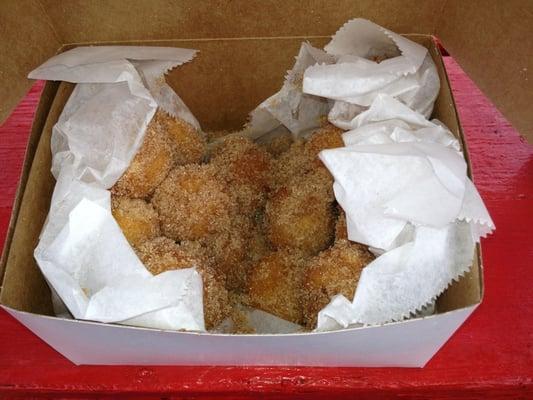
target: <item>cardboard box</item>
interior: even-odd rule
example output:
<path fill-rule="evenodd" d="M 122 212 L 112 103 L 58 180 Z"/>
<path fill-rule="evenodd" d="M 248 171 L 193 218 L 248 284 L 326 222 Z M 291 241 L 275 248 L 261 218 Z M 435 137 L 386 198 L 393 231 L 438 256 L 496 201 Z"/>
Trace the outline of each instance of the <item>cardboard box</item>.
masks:
<path fill-rule="evenodd" d="M 525 53 L 498 46 L 501 54 L 486 51 L 485 45 L 496 43 L 495 32 L 478 33 L 471 26 L 477 22 L 501 24 L 499 17 L 514 18 L 519 22 L 511 37 L 527 29 L 517 3 L 513 7 L 481 6 L 481 2 L 430 1 L 392 2 L 376 7 L 373 1 L 345 2 L 314 1 L 307 3 L 305 9 L 295 2 L 264 2 L 230 1 L 217 7 L 192 1 L 172 2 L 138 2 L 116 1 L 107 3 L 35 1 L 29 0 L 0 5 L 0 21 L 4 31 L 0 49 L 5 58 L 0 67 L 0 83 L 5 90 L 0 106 L 0 119 L 5 117 L 31 84 L 26 78 L 28 72 L 54 54 L 80 44 L 141 44 L 195 48 L 201 51 L 194 61 L 171 72 L 167 78 L 206 130 L 240 128 L 250 110 L 280 87 L 286 70 L 291 66 L 301 41 L 307 39 L 316 46 L 322 46 L 343 23 L 354 17 L 365 17 L 400 33 L 417 32 L 408 37 L 428 47 L 438 67 L 441 88 L 433 116 L 443 121 L 461 141 L 462 134 L 449 85 L 439 51 L 431 35 L 436 33 L 450 51 L 524 134 L 532 133 L 526 111 L 531 93 L 531 81 L 521 82 L 503 67 L 527 65 L 527 45 L 523 39 L 516 47 Z M 50 133 L 72 89 L 72 84 L 47 82 L 32 129 L 20 184 L 0 265 L 0 302 L 11 314 L 58 351 L 77 364 L 288 365 L 357 366 L 423 366 L 475 309 L 482 299 L 483 291 L 481 259 L 478 247 L 471 271 L 438 298 L 436 315 L 381 326 L 349 329 L 335 332 L 280 335 L 230 335 L 165 331 L 63 319 L 53 317 L 49 289 L 33 258 L 33 251 L 48 211 L 54 180 L 50 172 Z M 488 67 L 495 55 L 502 66 L 498 82 L 492 79 L 495 72 Z"/>

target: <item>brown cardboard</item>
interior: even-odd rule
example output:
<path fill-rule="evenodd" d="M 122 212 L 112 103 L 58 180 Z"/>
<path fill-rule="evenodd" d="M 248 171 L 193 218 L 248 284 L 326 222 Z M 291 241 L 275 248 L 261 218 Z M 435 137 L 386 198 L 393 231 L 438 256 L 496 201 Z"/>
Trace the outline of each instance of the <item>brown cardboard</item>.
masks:
<path fill-rule="evenodd" d="M 0 91 L 2 95 L 0 99 L 0 123 L 4 121 L 21 98 L 29 89 L 32 82 L 26 78 L 29 72 L 48 58 L 54 55 L 61 46 L 61 43 L 56 36 L 52 26 L 47 19 L 43 18 L 44 12 L 41 4 L 35 0 L 26 0 L 22 1 L 10 1 L 0 3 Z"/>
<path fill-rule="evenodd" d="M 179 93 L 205 128 L 226 129 L 239 128 L 245 122 L 249 111 L 279 88 L 287 69 L 292 63 L 302 38 L 288 38 L 252 39 L 241 39 L 197 40 L 156 42 L 152 44 L 196 48 L 202 50 L 193 62 L 171 71 L 167 76 L 167 80 Z M 50 292 L 33 258 L 33 252 L 43 223 L 47 214 L 54 181 L 50 173 L 51 158 L 49 145 L 51 130 L 72 90 L 72 84 L 61 83 L 54 99 L 43 97 L 41 103 L 52 104 L 42 134 L 38 131 L 33 132 L 31 141 L 35 141 L 40 136 L 39 143 L 32 162 L 29 153 L 27 166 L 29 173 L 12 238 L 8 238 L 6 245 L 8 253 L 3 287 L 0 296 L 0 303 L 17 310 L 41 314 L 51 315 Z M 481 267 L 477 257 L 471 271 L 451 286 L 439 300 L 437 306 L 439 313 L 476 305 L 482 298 Z M 463 140 L 449 84 L 438 49 L 430 37 L 422 35 L 412 35 L 408 37 L 430 48 L 430 53 L 435 60 L 441 81 L 441 89 L 435 107 L 434 116 L 444 122 L 456 136 Z M 311 38 L 311 44 L 323 45 L 328 38 Z M 233 103 L 229 112 L 225 111 L 228 103 Z M 131 42 L 128 44 L 143 44 L 143 42 Z M 50 85 L 58 85 L 48 82 L 46 91 Z"/>
<path fill-rule="evenodd" d="M 533 3 L 529 0 L 494 1 L 472 0 L 448 0 L 444 8 L 443 13 L 435 32 L 436 36 L 441 39 L 445 47 L 467 73 L 510 121 L 529 141 L 533 143 L 533 115 L 531 107 L 533 100 L 533 42 L 531 38 L 533 23 Z"/>
<path fill-rule="evenodd" d="M 25 166 L 25 172 L 29 170 L 27 179 L 20 203 L 20 208 L 13 211 L 14 229 L 11 238 L 8 234 L 5 246 L 6 262 L 7 268 L 5 272 L 0 298 L 1 303 L 7 305 L 17 304 L 18 308 L 41 314 L 52 315 L 52 309 L 50 297 L 50 290 L 33 258 L 33 250 L 37 245 L 40 232 L 47 216 L 55 181 L 50 171 L 51 165 L 50 139 L 53 126 L 57 120 L 72 90 L 73 85 L 62 83 L 53 99 L 41 100 L 41 104 L 48 102 L 51 106 L 42 132 L 35 132 L 30 139 L 35 140 L 40 136 L 32 163 Z M 31 154 L 27 153 L 27 162 L 31 159 Z M 46 84 L 58 87 L 54 82 Z"/>
<path fill-rule="evenodd" d="M 35 114 L 26 148 L 25 157 L 13 206 L 10 220 L 6 236 L 4 250 L 0 258 L 0 282 L 2 282 L 4 271 L 4 267 L 7 260 L 9 244 L 13 234 L 17 216 L 18 216 L 20 205 L 28 177 L 31 166 L 43 127 L 48 117 L 49 110 L 57 90 L 58 84 L 51 83 L 42 90 L 40 101 Z"/>
<path fill-rule="evenodd" d="M 276 0 L 267 1 L 229 0 L 207 1 L 187 0 L 171 2 L 163 0 L 144 1 L 140 0 L 89 1 L 77 0 L 62 2 L 51 0 L 23 0 L 0 3 L 0 29 L 2 40 L 0 47 L 0 86 L 3 95 L 0 101 L 0 121 L 4 120 L 32 83 L 25 78 L 26 74 L 56 52 L 61 46 L 76 43 L 117 42 L 144 40 L 216 38 L 245 38 L 303 36 L 307 37 L 332 35 L 347 20 L 356 17 L 364 17 L 399 33 L 436 34 L 461 65 L 510 120 L 529 140 L 533 140 L 533 119 L 529 107 L 533 100 L 533 79 L 529 79 L 532 68 L 533 43 L 529 40 L 529 30 L 533 23 L 532 5 L 529 0 L 494 1 L 428 0 L 392 0 L 386 1 L 364 0 L 315 0 L 303 2 Z"/>

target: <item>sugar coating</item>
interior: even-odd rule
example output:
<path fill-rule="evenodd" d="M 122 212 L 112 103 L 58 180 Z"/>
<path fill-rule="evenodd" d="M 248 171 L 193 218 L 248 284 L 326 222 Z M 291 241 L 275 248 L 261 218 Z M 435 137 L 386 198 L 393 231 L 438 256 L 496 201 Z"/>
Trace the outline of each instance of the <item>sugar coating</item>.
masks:
<path fill-rule="evenodd" d="M 326 124 L 321 128 L 315 131 L 307 141 L 299 139 L 293 142 L 287 151 L 283 152 L 278 158 L 273 161 L 271 181 L 271 186 L 278 187 L 285 184 L 291 179 L 304 174 L 315 169 L 322 169 L 328 171 L 318 157 L 319 152 L 325 149 L 335 148 L 345 146 L 342 137 L 342 130 L 330 124 Z"/>
<path fill-rule="evenodd" d="M 278 188 L 269 198 L 266 204 L 265 211 L 268 237 L 272 245 L 276 248 L 297 248 L 309 255 L 313 255 L 329 246 L 333 240 L 334 234 L 335 215 L 333 203 L 334 199 L 329 176 L 322 171 L 316 170 L 310 172 L 303 176 L 294 178 L 289 183 Z"/>
<path fill-rule="evenodd" d="M 135 198 L 146 198 L 151 195 L 155 188 L 161 183 L 173 166 L 175 162 L 175 147 L 167 134 L 166 124 L 161 123 L 160 118 L 154 117 L 148 125 L 142 145 L 130 164 L 128 168 L 111 189 L 114 194 L 124 196 Z"/>
<path fill-rule="evenodd" d="M 154 238 L 160 235 L 159 217 L 155 209 L 147 202 L 141 199 L 133 199 L 125 197 L 112 195 L 112 214 L 131 246 L 136 247 L 146 241 Z"/>
<path fill-rule="evenodd" d="M 178 244 L 173 240 L 163 236 L 159 236 L 139 246 L 137 252 L 145 266 L 152 274 L 156 275 L 169 270 L 196 267 L 211 267 L 213 262 L 209 257 L 205 249 L 199 242 L 189 241 L 185 241 Z"/>
<path fill-rule="evenodd" d="M 225 136 L 216 146 L 211 153 L 210 163 L 216 167 L 218 176 L 226 182 L 229 187 L 230 192 L 234 195 L 242 213 L 247 214 L 251 214 L 263 206 L 265 199 L 265 195 L 269 188 L 269 184 L 271 163 L 271 156 L 263 149 L 249 139 L 238 135 Z"/>
<path fill-rule="evenodd" d="M 202 275 L 204 286 L 204 307 L 207 330 L 213 329 L 227 317 L 233 319 L 234 333 L 251 333 L 240 304 L 258 308 L 282 318 L 311 328 L 315 326 L 317 313 L 336 293 L 352 298 L 362 268 L 373 258 L 365 247 L 347 240 L 346 221 L 343 211 L 336 205 L 332 189 L 333 179 L 318 157 L 320 150 L 343 146 L 342 131 L 327 123 L 306 140 L 293 140 L 291 135 L 283 135 L 260 146 L 238 133 L 218 132 L 211 134 L 208 154 L 203 136 L 187 124 L 159 111 L 151 124 L 140 151 L 137 169 L 146 169 L 136 177 L 140 181 L 149 175 L 146 170 L 157 164 L 148 160 L 164 159 L 163 154 L 169 155 L 171 166 L 157 184 L 150 183 L 151 189 L 136 190 L 144 184 L 132 185 L 130 169 L 135 170 L 133 163 L 114 188 L 113 212 L 125 232 L 141 232 L 140 239 L 129 239 L 147 268 L 155 275 L 167 270 L 196 265 Z M 130 194 L 133 186 L 137 197 L 151 197 L 150 204 L 143 200 L 123 199 L 116 196 L 125 186 Z M 144 235 L 145 220 L 153 224 Z M 150 150 L 161 157 L 147 157 Z M 154 142 L 161 144 L 156 152 Z M 208 164 L 198 164 L 207 159 Z"/>
<path fill-rule="evenodd" d="M 309 139 L 305 144 L 306 151 L 316 164 L 314 165 L 322 165 L 321 161 L 318 159 L 318 155 L 321 150 L 343 147 L 344 143 L 342 139 L 342 130 L 328 123 L 324 126 L 313 133 Z"/>
<path fill-rule="evenodd" d="M 205 239 L 211 234 L 221 232 L 230 222 L 235 209 L 235 204 L 231 196 L 226 193 L 225 184 L 217 177 L 215 168 L 211 165 L 202 165 L 191 164 L 184 166 L 180 166 L 172 170 L 154 193 L 152 203 L 160 215 L 161 228 L 164 235 L 178 241 L 185 240 L 194 240 Z"/>
<path fill-rule="evenodd" d="M 207 145 L 205 137 L 194 127 L 190 124 L 182 119 L 173 117 L 158 109 L 154 118 L 160 123 L 166 132 L 174 148 L 174 161 L 176 165 L 184 165 L 194 163 L 200 163 L 204 158 L 206 154 L 206 147 Z"/>
<path fill-rule="evenodd" d="M 248 301 L 251 306 L 270 313 L 284 319 L 301 325 L 303 321 L 302 284 L 305 272 L 305 259 L 300 253 L 290 250 L 281 250 L 273 253 L 261 259 L 251 272 L 249 280 L 249 286 Z"/>
<path fill-rule="evenodd" d="M 352 302 L 357 284 L 363 268 L 373 260 L 373 256 L 363 245 L 343 239 L 338 239 L 335 244 L 310 260 L 303 282 L 303 315 L 306 326 L 312 330 L 316 325 L 318 312 L 329 303 L 333 296 L 341 294 Z"/>
<path fill-rule="evenodd" d="M 158 237 L 141 245 L 138 250 L 139 257 L 149 271 L 155 275 L 166 271 L 185 268 L 196 267 L 202 278 L 203 284 L 203 292 L 204 314 L 206 329 L 209 330 L 214 328 L 230 315 L 231 310 L 228 293 L 223 284 L 224 280 L 210 265 L 212 261 L 209 258 L 204 249 L 199 243 L 191 242 L 184 242 L 177 244 L 172 240 L 165 237 Z"/>
<path fill-rule="evenodd" d="M 272 171 L 270 181 L 271 186 L 275 188 L 284 185 L 294 176 L 298 174 L 304 174 L 310 170 L 310 161 L 305 149 L 305 142 L 299 138 L 291 144 L 288 150 L 282 153 L 278 158 L 273 161 Z"/>
<path fill-rule="evenodd" d="M 252 227 L 252 222 L 250 217 L 240 214 L 231 215 L 231 221 L 219 231 L 207 237 L 202 241 L 214 261 L 214 268 L 222 273 L 226 278 L 225 284 L 227 289 L 238 292 L 242 292 L 246 290 L 249 265 L 245 260 L 247 253 Z"/>
<path fill-rule="evenodd" d="M 265 220 L 264 212 L 257 212 L 252 218 L 252 225 L 249 240 L 247 254 L 248 263 L 255 264 L 261 259 L 273 251 L 273 249 L 268 240 L 265 228 Z"/>

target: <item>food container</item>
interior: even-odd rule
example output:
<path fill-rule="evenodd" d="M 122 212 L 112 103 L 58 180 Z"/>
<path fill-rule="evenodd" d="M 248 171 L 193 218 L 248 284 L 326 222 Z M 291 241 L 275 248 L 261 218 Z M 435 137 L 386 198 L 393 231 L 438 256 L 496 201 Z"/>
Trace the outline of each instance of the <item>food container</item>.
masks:
<path fill-rule="evenodd" d="M 526 36 L 519 8 L 496 4 L 486 8 L 479 2 L 460 3 L 439 1 L 409 3 L 391 2 L 377 9 L 371 0 L 356 3 L 319 1 L 304 5 L 288 2 L 231 2 L 216 10 L 192 1 L 175 3 L 153 2 L 131 4 L 121 1 L 105 4 L 71 2 L 43 4 L 35 0 L 0 5 L 0 13 L 4 30 L 1 47 L 5 59 L 0 67 L 0 82 L 5 90 L 1 100 L 0 118 L 4 119 L 32 83 L 25 78 L 27 73 L 52 55 L 80 44 L 126 44 L 171 46 L 200 49 L 197 59 L 167 74 L 167 81 L 182 97 L 204 129 L 238 129 L 246 120 L 248 112 L 279 88 L 303 39 L 321 48 L 343 22 L 354 17 L 365 17 L 398 33 L 409 33 L 409 38 L 427 47 L 437 66 L 441 85 L 433 116 L 444 122 L 461 141 L 468 161 L 468 156 L 442 59 L 433 35 L 438 36 L 450 52 L 524 134 L 533 134 L 526 117 L 532 91 L 531 83 L 523 79 L 517 66 L 526 65 L 529 44 L 512 37 L 499 37 L 500 16 L 504 11 L 512 14 Z M 31 132 L 20 184 L 0 265 L 0 304 L 12 315 L 75 364 L 246 365 L 388 366 L 422 367 L 432 357 L 481 302 L 483 295 L 482 258 L 478 247 L 471 271 L 450 286 L 437 300 L 435 315 L 377 326 L 355 328 L 332 332 L 279 335 L 235 335 L 166 331 L 58 318 L 53 316 L 50 291 L 33 258 L 33 252 L 47 214 L 55 181 L 50 172 L 50 137 L 52 128 L 73 88 L 72 84 L 48 82 L 44 89 Z M 476 27 L 491 25 L 496 31 L 478 32 Z"/>

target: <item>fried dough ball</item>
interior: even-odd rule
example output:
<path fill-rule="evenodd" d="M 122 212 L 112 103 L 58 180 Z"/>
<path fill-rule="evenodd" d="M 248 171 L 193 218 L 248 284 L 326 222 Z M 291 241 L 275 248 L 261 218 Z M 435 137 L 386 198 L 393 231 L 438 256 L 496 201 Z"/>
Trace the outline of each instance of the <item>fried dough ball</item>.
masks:
<path fill-rule="evenodd" d="M 305 149 L 308 154 L 313 160 L 315 166 L 321 166 L 323 165 L 318 156 L 321 150 L 344 147 L 344 143 L 342 137 L 343 130 L 336 127 L 331 124 L 327 124 L 313 133 L 305 145 Z"/>
<path fill-rule="evenodd" d="M 242 215 L 233 215 L 230 223 L 220 231 L 206 238 L 203 242 L 210 253 L 214 260 L 214 267 L 225 275 L 226 279 L 226 289 L 239 292 L 245 291 L 249 269 L 249 265 L 245 261 L 247 253 L 251 227 L 251 222 L 249 217 Z"/>
<path fill-rule="evenodd" d="M 304 141 L 300 139 L 295 141 L 290 145 L 289 149 L 282 153 L 273 163 L 273 169 L 271 186 L 278 187 L 285 184 L 296 176 L 301 176 L 315 169 L 322 169 L 327 170 L 318 157 L 321 150 L 333 148 L 343 147 L 344 143 L 342 139 L 342 130 L 330 124 L 326 125 L 312 133 L 308 140 Z"/>
<path fill-rule="evenodd" d="M 257 213 L 253 219 L 250 235 L 248 247 L 247 258 L 250 262 L 254 264 L 267 255 L 273 251 L 269 243 L 265 233 L 265 228 L 264 213 Z"/>
<path fill-rule="evenodd" d="M 222 139 L 212 152 L 210 163 L 216 167 L 220 177 L 226 181 L 230 188 L 230 190 L 235 196 L 240 208 L 241 212 L 248 214 L 252 213 L 263 205 L 268 190 L 269 178 L 271 164 L 270 155 L 251 140 L 242 136 L 232 135 Z"/>
<path fill-rule="evenodd" d="M 182 242 L 178 245 L 172 239 L 161 236 L 145 242 L 138 248 L 138 254 L 145 267 L 154 275 L 170 270 L 194 267 L 211 267 L 214 260 L 210 259 L 206 251 L 199 242 L 189 241 Z"/>
<path fill-rule="evenodd" d="M 248 301 L 251 306 L 262 310 L 294 323 L 301 324 L 303 320 L 302 295 L 302 284 L 305 272 L 304 259 L 300 253 L 283 250 L 271 254 L 263 258 L 253 269 L 250 275 Z"/>
<path fill-rule="evenodd" d="M 363 245 L 340 238 L 334 245 L 310 260 L 305 276 L 303 286 L 304 293 L 303 302 L 303 312 L 306 326 L 311 329 L 315 327 L 319 311 L 328 304 L 335 295 L 342 294 L 352 302 L 362 269 L 374 259 L 372 255 Z"/>
<path fill-rule="evenodd" d="M 112 196 L 112 214 L 131 246 L 136 247 L 142 243 L 155 237 L 160 235 L 159 217 L 152 205 L 141 199 L 133 199 L 125 197 Z"/>
<path fill-rule="evenodd" d="M 294 141 L 291 133 L 287 132 L 268 140 L 260 146 L 268 152 L 274 157 L 278 157 L 282 154 L 288 151 Z"/>
<path fill-rule="evenodd" d="M 203 159 L 206 153 L 206 138 L 194 126 L 182 119 L 173 117 L 158 109 L 154 118 L 163 126 L 174 148 L 174 160 L 177 165 L 183 165 L 195 163 L 200 163 Z"/>
<path fill-rule="evenodd" d="M 149 271 L 155 275 L 170 270 L 189 268 L 195 266 L 202 277 L 203 285 L 203 301 L 205 322 L 207 330 L 213 329 L 229 316 L 231 311 L 228 293 L 223 285 L 224 279 L 214 269 L 209 266 L 211 262 L 205 253 L 205 251 L 199 243 L 191 242 L 183 242 L 179 245 L 170 239 L 163 237 L 159 237 L 145 243 L 139 247 L 138 253 L 139 257 Z"/>
<path fill-rule="evenodd" d="M 161 228 L 164 235 L 175 240 L 197 240 L 205 238 L 209 235 L 221 231 L 225 226 L 229 225 L 230 217 L 235 207 L 233 200 L 225 191 L 224 184 L 216 177 L 214 166 L 190 164 L 178 167 L 171 171 L 166 178 L 156 190 L 152 199 L 152 203 L 160 215 Z"/>
<path fill-rule="evenodd" d="M 143 143 L 127 169 L 124 173 L 111 189 L 113 194 L 135 198 L 147 198 L 163 180 L 174 165 L 175 159 L 174 147 L 166 131 L 166 125 L 162 124 L 159 118 L 153 118 L 147 127 Z"/>
<path fill-rule="evenodd" d="M 278 158 L 273 160 L 273 163 L 271 177 L 271 186 L 275 188 L 285 184 L 297 174 L 304 174 L 310 170 L 310 161 L 305 149 L 305 142 L 299 138 L 291 144 L 288 150 L 281 154 Z"/>
<path fill-rule="evenodd" d="M 294 247 L 309 255 L 313 255 L 329 246 L 333 239 L 334 233 L 335 216 L 333 204 L 333 193 L 327 172 L 317 170 L 309 173 L 302 177 L 297 177 L 288 184 L 281 187 L 271 196 L 267 202 L 265 210 L 267 231 L 269 240 L 276 249 Z"/>

